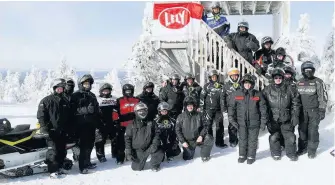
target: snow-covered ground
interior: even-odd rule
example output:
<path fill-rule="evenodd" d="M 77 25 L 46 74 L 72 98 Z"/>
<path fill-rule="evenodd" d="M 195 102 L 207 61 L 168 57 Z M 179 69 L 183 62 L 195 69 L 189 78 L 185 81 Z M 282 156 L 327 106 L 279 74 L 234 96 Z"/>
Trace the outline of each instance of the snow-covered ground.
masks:
<path fill-rule="evenodd" d="M 268 133 L 261 133 L 259 140 L 259 148 L 257 154 L 257 160 L 253 165 L 241 164 L 237 164 L 238 152 L 238 148 L 230 148 L 223 150 L 214 147 L 212 154 L 212 158 L 208 163 L 203 163 L 199 157 L 199 153 L 196 154 L 197 158 L 192 161 L 184 162 L 180 156 L 170 163 L 163 162 L 161 171 L 156 173 L 149 170 L 138 172 L 131 171 L 130 163 L 126 163 L 121 166 L 117 166 L 109 154 L 107 163 L 101 164 L 98 163 L 98 167 L 92 174 L 86 175 L 79 174 L 77 163 L 67 176 L 62 179 L 50 179 L 48 174 L 41 174 L 28 177 L 18 178 L 14 179 L 0 178 L 0 182 L 7 185 L 16 184 L 28 185 L 37 184 L 60 184 L 67 185 L 90 184 L 100 185 L 104 184 L 119 185 L 126 185 L 130 184 L 135 185 L 158 185 L 162 184 L 171 185 L 204 185 L 208 184 L 212 185 L 216 184 L 239 185 L 329 185 L 334 184 L 334 158 L 329 154 L 330 150 L 334 148 L 334 113 L 327 115 L 325 120 L 320 123 L 320 145 L 317 158 L 313 160 L 308 159 L 306 155 L 299 158 L 298 162 L 291 162 L 286 156 L 280 161 L 274 161 L 270 156 L 268 137 Z M 18 124 L 29 123 L 35 125 L 37 121 L 35 117 L 37 108 L 36 103 L 20 104 L 6 104 L 0 103 L 0 118 L 7 117 L 11 122 L 13 126 Z M 93 161 L 96 161 L 95 150 L 92 154 Z M 110 151 L 110 147 L 107 147 L 106 151 Z"/>

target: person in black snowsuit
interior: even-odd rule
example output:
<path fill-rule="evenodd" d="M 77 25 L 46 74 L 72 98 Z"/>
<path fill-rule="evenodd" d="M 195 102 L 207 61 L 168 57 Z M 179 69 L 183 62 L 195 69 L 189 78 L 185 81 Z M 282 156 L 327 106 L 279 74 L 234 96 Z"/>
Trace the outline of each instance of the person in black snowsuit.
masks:
<path fill-rule="evenodd" d="M 240 71 L 236 68 L 231 68 L 228 72 L 229 81 L 224 84 L 222 91 L 221 106 L 221 110 L 226 113 L 228 112 L 228 102 L 229 102 L 231 97 L 230 97 L 232 93 L 239 89 L 241 89 L 240 82 Z M 238 132 L 238 128 L 236 127 L 231 123 L 229 123 L 228 128 L 229 138 L 230 146 L 232 147 L 236 147 L 238 143 L 238 138 L 237 134 Z"/>
<path fill-rule="evenodd" d="M 191 96 L 197 100 L 197 107 L 199 107 L 200 103 L 200 96 L 202 89 L 202 87 L 196 82 L 195 81 L 195 77 L 191 73 L 187 73 L 185 77 L 186 81 L 186 85 L 184 85 L 183 92 L 185 97 Z"/>
<path fill-rule="evenodd" d="M 189 160 L 193 159 L 196 147 L 197 146 L 201 147 L 200 155 L 203 162 L 210 161 L 210 155 L 212 148 L 214 144 L 214 140 L 212 135 L 208 134 L 209 128 L 210 125 L 208 121 L 209 117 L 205 115 L 203 116 L 200 112 L 196 111 L 196 106 L 197 102 L 194 98 L 189 96 L 189 97 L 185 98 L 184 105 L 186 109 L 183 113 L 178 116 L 176 124 L 176 130 L 175 128 L 176 134 L 178 139 L 182 145 L 183 149 L 183 160 Z"/>
<path fill-rule="evenodd" d="M 274 43 L 271 37 L 267 36 L 265 37 L 263 37 L 261 41 L 261 47 L 263 47 L 256 52 L 255 51 L 254 58 L 254 66 L 257 70 L 257 73 L 263 75 L 267 72 L 268 66 L 269 65 L 273 62 L 273 60 L 275 57 L 275 52 L 271 47 L 273 44 Z"/>
<path fill-rule="evenodd" d="M 222 106 L 221 107 L 223 95 L 222 90 L 224 84 L 220 82 L 218 82 L 219 75 L 217 71 L 216 70 L 212 70 L 209 74 L 209 82 L 205 84 L 202 90 L 200 97 L 200 110 L 208 115 L 210 119 L 210 123 L 209 134 L 213 136 L 213 130 L 212 128 L 214 124 L 213 122 L 215 122 L 216 131 L 215 136 L 215 142 L 216 146 L 222 148 L 226 148 L 227 146 L 224 142 L 224 135 L 223 114 L 224 110 L 221 110 Z"/>
<path fill-rule="evenodd" d="M 158 105 L 158 114 L 154 121 L 157 126 L 160 130 L 160 137 L 162 144 L 162 148 L 165 153 L 166 156 L 168 161 L 174 160 L 173 159 L 173 157 L 178 156 L 181 152 L 180 148 L 179 147 L 177 137 L 176 139 L 175 126 L 176 120 L 170 117 L 169 114 L 169 104 L 165 102 L 163 102 Z"/>
<path fill-rule="evenodd" d="M 264 96 L 267 102 L 269 110 L 269 119 L 270 121 L 267 126 L 270 134 L 269 139 L 271 154 L 274 160 L 281 160 L 281 147 L 280 140 L 284 139 L 285 145 L 286 154 L 293 162 L 298 160 L 296 153 L 296 137 L 294 133 L 295 129 L 295 126 L 299 124 L 299 118 L 301 103 L 299 94 L 296 89 L 289 84 L 284 83 L 284 79 L 285 71 L 279 68 L 277 68 L 272 71 L 272 76 L 274 83 L 268 86 L 267 85 L 263 91 Z"/>
<path fill-rule="evenodd" d="M 268 65 L 268 69 L 265 75 L 268 79 L 272 80 L 271 72 L 276 68 L 281 68 L 282 70 L 285 66 L 289 66 L 288 65 L 284 63 L 286 55 L 286 52 L 284 48 L 280 47 L 278 49 L 277 47 L 275 54 L 275 58 L 272 63 Z"/>
<path fill-rule="evenodd" d="M 316 153 L 319 143 L 319 134 L 318 130 L 320 121 L 324 119 L 325 115 L 328 98 L 326 87 L 324 83 L 321 79 L 314 76 L 315 68 L 312 62 L 306 60 L 301 66 L 301 70 L 303 77 L 297 83 L 297 89 L 301 96 L 302 109 L 303 109 L 300 122 L 298 129 L 299 131 L 298 148 L 297 155 L 302 155 L 308 152 L 308 157 L 312 159 L 316 157 Z"/>
<path fill-rule="evenodd" d="M 117 105 L 116 99 L 111 94 L 113 90 L 113 86 L 112 85 L 108 83 L 104 83 L 100 88 L 99 90 L 99 94 L 98 101 L 101 112 L 101 120 L 102 124 L 100 126 L 96 131 L 96 140 L 95 145 L 96 151 L 96 155 L 98 159 L 101 163 L 106 162 L 107 160 L 105 156 L 105 144 L 108 137 L 111 141 L 111 145 L 112 143 L 111 149 L 112 157 L 116 156 L 115 144 L 117 127 L 119 126 L 117 111 L 116 103 Z"/>
<path fill-rule="evenodd" d="M 286 66 L 282 69 L 285 71 L 285 79 L 284 77 L 285 83 L 289 84 L 293 86 L 296 86 L 296 81 L 297 83 L 296 76 L 296 71 L 290 66 Z"/>
<path fill-rule="evenodd" d="M 224 39 L 227 43 L 228 48 L 233 49 L 239 53 L 243 58 L 251 64 L 252 64 L 253 60 L 253 53 L 251 52 L 256 52 L 259 48 L 260 47 L 259 42 L 256 37 L 252 34 L 248 32 L 249 28 L 249 26 L 248 22 L 243 21 L 238 23 L 237 33 L 231 33 L 225 37 L 224 38 Z"/>
<path fill-rule="evenodd" d="M 126 157 L 129 161 L 132 161 L 131 168 L 135 171 L 139 171 L 143 170 L 146 163 L 147 158 L 151 155 L 150 165 L 153 171 L 157 171 L 160 169 L 160 165 L 164 158 L 164 154 L 161 148 L 160 134 L 160 130 L 157 126 L 153 121 L 147 121 L 146 117 L 148 114 L 148 107 L 143 103 L 141 102 L 136 105 L 134 109 L 136 116 L 132 123 L 127 126 L 126 131 L 124 136 L 126 145 L 125 149 Z"/>
<path fill-rule="evenodd" d="M 242 88 L 234 92 L 231 97 L 228 108 L 228 114 L 229 122 L 233 124 L 238 129 L 239 135 L 239 156 L 238 163 L 244 163 L 247 159 L 247 164 L 251 164 L 255 163 L 258 140 L 259 130 L 265 130 L 265 126 L 268 121 L 268 117 L 267 106 L 264 98 L 262 93 L 254 89 L 255 83 L 255 76 L 248 74 L 246 74 L 241 81 Z"/>
<path fill-rule="evenodd" d="M 95 140 L 95 132 L 97 127 L 101 124 L 99 104 L 96 97 L 94 93 L 91 92 L 92 85 L 94 81 L 93 77 L 89 74 L 85 74 L 78 80 L 78 84 L 79 90 L 73 93 L 71 97 L 71 106 L 73 111 L 75 115 L 74 119 L 75 123 L 76 133 L 79 139 L 79 146 L 80 150 L 79 159 L 79 165 L 80 173 L 87 174 L 89 169 L 96 168 L 96 164 L 90 162 L 90 158 L 92 150 L 94 146 Z"/>
<path fill-rule="evenodd" d="M 143 88 L 143 92 L 139 95 L 137 97 L 141 102 L 145 103 L 148 107 L 149 112 L 147 116 L 146 120 L 151 121 L 153 121 L 158 112 L 157 109 L 158 105 L 160 102 L 159 98 L 154 92 L 154 84 L 151 82 L 149 82 L 145 84 Z"/>
<path fill-rule="evenodd" d="M 55 178 L 60 175 L 66 172 L 62 169 L 65 157 L 66 157 L 66 137 L 68 133 L 70 126 L 69 118 L 71 117 L 71 110 L 70 105 L 63 94 L 66 82 L 63 78 L 58 78 L 53 81 L 52 86 L 53 90 L 53 94 L 47 96 L 41 100 L 38 107 L 37 116 L 38 121 L 40 125 L 40 129 L 41 133 L 45 133 L 49 135 L 48 141 L 47 143 L 50 148 L 47 152 L 47 157 L 46 161 L 48 168 L 48 172 L 50 173 L 50 177 Z"/>
<path fill-rule="evenodd" d="M 170 116 L 175 119 L 176 119 L 178 115 L 182 112 L 183 108 L 183 104 L 184 96 L 182 87 L 180 84 L 180 77 L 178 74 L 174 74 L 171 79 L 172 80 L 168 81 L 166 86 L 162 88 L 159 94 L 160 103 L 161 102 L 167 102 L 170 106 L 171 107 L 170 112 Z"/>

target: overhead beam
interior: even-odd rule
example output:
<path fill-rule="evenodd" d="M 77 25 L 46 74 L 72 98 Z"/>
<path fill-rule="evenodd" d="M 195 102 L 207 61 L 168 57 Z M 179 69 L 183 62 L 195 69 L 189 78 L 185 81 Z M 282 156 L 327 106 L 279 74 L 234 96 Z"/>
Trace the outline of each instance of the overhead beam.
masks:
<path fill-rule="evenodd" d="M 223 8 L 228 16 L 229 14 L 230 16 L 230 11 L 227 1 L 223 1 Z"/>
<path fill-rule="evenodd" d="M 243 1 L 240 1 L 240 5 L 239 10 L 240 15 L 243 15 Z"/>
<path fill-rule="evenodd" d="M 267 6 L 266 9 L 266 13 L 269 13 L 271 7 L 272 1 L 269 1 Z"/>
<path fill-rule="evenodd" d="M 257 1 L 253 1 L 253 5 L 252 12 L 253 16 L 255 14 L 257 5 Z"/>

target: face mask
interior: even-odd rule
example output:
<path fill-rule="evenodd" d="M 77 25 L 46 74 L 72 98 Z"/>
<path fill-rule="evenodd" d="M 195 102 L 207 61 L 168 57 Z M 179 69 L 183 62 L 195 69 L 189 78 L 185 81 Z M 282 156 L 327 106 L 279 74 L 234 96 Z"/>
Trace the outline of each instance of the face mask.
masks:
<path fill-rule="evenodd" d="M 314 73 L 313 70 L 308 70 L 308 69 L 304 71 L 303 75 L 308 78 L 310 78 L 314 77 Z"/>

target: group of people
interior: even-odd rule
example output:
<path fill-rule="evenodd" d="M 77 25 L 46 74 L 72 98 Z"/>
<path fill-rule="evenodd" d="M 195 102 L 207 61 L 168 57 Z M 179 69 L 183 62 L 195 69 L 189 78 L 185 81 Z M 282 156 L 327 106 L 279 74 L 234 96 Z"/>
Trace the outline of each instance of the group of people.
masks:
<path fill-rule="evenodd" d="M 159 97 L 154 92 L 155 85 L 151 82 L 146 83 L 141 94 L 134 97 L 134 86 L 130 84 L 123 85 L 122 90 L 123 96 L 119 98 L 112 97 L 113 86 L 107 83 L 103 84 L 100 88 L 98 98 L 90 91 L 94 80 L 91 75 L 84 75 L 78 82 L 78 91 L 74 92 L 75 85 L 73 79 L 55 79 L 52 86 L 54 93 L 41 100 L 38 108 L 37 117 L 41 127 L 41 132 L 49 133 L 49 143 L 50 149 L 47 156 L 48 171 L 56 177 L 67 172 L 61 168 L 67 153 L 65 147 L 68 138 L 76 138 L 80 151 L 77 157 L 80 171 L 84 175 L 97 166 L 90 159 L 92 149 L 96 146 L 96 156 L 100 162 L 107 162 L 104 149 L 107 138 L 111 140 L 112 157 L 116 159 L 116 163 L 120 165 L 126 160 L 132 162 L 131 168 L 138 171 L 144 169 L 147 158 L 151 155 L 150 165 L 153 171 L 158 171 L 164 159 L 170 161 L 181 153 L 184 160 L 189 160 L 193 159 L 196 147 L 201 147 L 200 155 L 203 162 L 208 161 L 214 144 L 218 147 L 223 149 L 229 147 L 224 142 L 224 133 L 223 116 L 227 112 L 229 123 L 228 128 L 230 148 L 239 145 L 239 153 L 238 162 L 255 163 L 259 132 L 267 127 L 270 134 L 269 140 L 271 155 L 274 160 L 280 160 L 282 156 L 281 152 L 284 147 L 287 155 L 292 161 L 298 160 L 298 156 L 307 153 L 309 158 L 315 158 L 319 142 L 318 124 L 324 119 L 327 101 L 327 94 L 323 81 L 314 76 L 315 69 L 312 62 L 307 61 L 302 64 L 301 71 L 304 77 L 296 82 L 290 71 L 286 71 L 280 68 L 274 68 L 271 72 L 272 83 L 262 91 L 254 89 L 256 77 L 248 73 L 242 77 L 239 70 L 235 67 L 228 71 L 229 80 L 224 83 L 219 81 L 219 74 L 215 69 L 208 74 L 209 82 L 202 87 L 195 82 L 195 78 L 191 73 L 185 76 L 184 81 L 176 74 L 166 81 L 159 92 Z M 298 151 L 294 130 L 299 125 Z"/>

